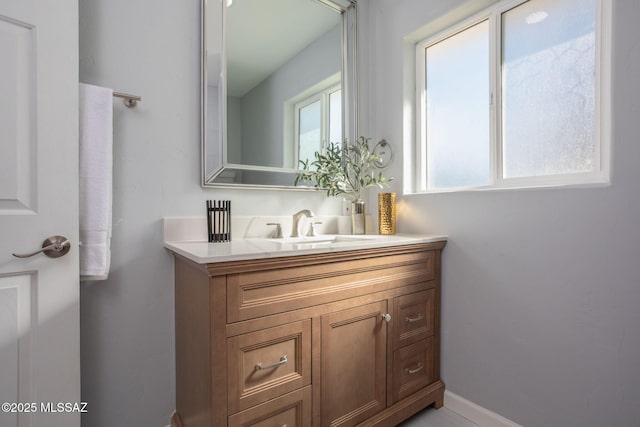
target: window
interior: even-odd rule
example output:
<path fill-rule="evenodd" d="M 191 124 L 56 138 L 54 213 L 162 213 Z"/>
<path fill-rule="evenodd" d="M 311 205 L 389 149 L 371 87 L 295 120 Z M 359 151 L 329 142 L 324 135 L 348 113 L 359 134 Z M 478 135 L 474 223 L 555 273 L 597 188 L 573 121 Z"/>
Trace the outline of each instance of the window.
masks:
<path fill-rule="evenodd" d="M 432 188 L 464 187 L 489 184 L 490 176 L 489 163 L 490 159 L 489 140 L 489 22 L 485 20 L 426 48 L 426 74 L 427 100 L 426 116 L 427 130 L 427 162 L 428 182 Z"/>
<path fill-rule="evenodd" d="M 325 90 L 295 104 L 295 144 L 299 160 L 315 160 L 315 152 L 320 152 L 330 142 L 342 142 L 342 104 L 341 89 L 339 85 Z"/>
<path fill-rule="evenodd" d="M 608 138 L 604 137 L 608 128 L 608 109 L 603 94 L 609 95 L 605 53 L 603 46 L 605 16 L 609 16 L 605 0 L 531 0 L 502 2 L 458 26 L 417 44 L 417 102 L 416 191 L 438 191 L 456 189 L 560 185 L 580 183 L 606 182 L 608 178 Z"/>

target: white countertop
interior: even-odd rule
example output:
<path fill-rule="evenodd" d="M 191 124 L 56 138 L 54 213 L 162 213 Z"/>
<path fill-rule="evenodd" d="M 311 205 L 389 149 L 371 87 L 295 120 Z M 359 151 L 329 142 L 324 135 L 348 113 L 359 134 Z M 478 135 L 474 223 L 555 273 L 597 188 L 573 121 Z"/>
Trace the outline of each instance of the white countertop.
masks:
<path fill-rule="evenodd" d="M 177 241 L 168 241 L 164 244 L 166 248 L 199 264 L 256 259 L 324 253 L 393 246 L 444 241 L 448 240 L 446 235 L 320 235 L 320 236 L 295 239 L 245 238 L 222 243 L 211 243 L 200 241 L 181 242 Z"/>

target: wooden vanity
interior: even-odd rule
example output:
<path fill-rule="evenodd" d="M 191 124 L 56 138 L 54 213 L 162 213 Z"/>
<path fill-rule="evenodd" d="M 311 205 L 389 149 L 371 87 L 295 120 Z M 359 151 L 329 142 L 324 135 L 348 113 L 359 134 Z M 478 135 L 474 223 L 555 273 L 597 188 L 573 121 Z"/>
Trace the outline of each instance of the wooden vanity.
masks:
<path fill-rule="evenodd" d="M 440 259 L 445 240 L 433 242 L 222 262 L 198 263 L 175 253 L 176 363 L 176 414 L 173 424 L 185 427 L 238 426 L 394 426 L 430 404 L 439 409 L 443 403 L 444 384 L 439 377 Z"/>

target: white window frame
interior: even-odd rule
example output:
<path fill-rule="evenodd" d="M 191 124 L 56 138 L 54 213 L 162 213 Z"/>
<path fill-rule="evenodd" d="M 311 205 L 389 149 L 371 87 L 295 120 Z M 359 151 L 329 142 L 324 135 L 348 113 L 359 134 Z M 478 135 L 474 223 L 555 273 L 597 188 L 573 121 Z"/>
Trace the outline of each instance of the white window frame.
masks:
<path fill-rule="evenodd" d="M 503 0 L 457 24 L 443 31 L 417 42 L 415 46 L 416 69 L 415 140 L 414 148 L 415 174 L 411 192 L 422 193 L 431 193 L 463 191 L 552 187 L 595 186 L 608 185 L 610 181 L 611 99 L 611 80 L 610 75 L 611 53 L 611 0 L 597 0 L 596 10 L 595 107 L 595 146 L 594 171 L 587 172 L 512 178 L 503 178 L 503 163 L 501 131 L 502 127 L 501 42 L 501 14 L 528 1 L 529 0 Z M 473 26 L 485 20 L 489 20 L 490 65 L 489 80 L 490 95 L 488 101 L 490 105 L 490 184 L 485 186 L 429 189 L 427 183 L 427 158 L 428 150 L 426 134 L 426 49 L 431 46 Z"/>
<path fill-rule="evenodd" d="M 300 121 L 300 110 L 305 107 L 319 100 L 320 100 L 321 112 L 321 139 L 320 150 L 328 146 L 330 113 L 329 108 L 330 102 L 330 95 L 340 90 L 341 90 L 341 84 L 336 84 L 312 95 L 294 104 L 294 147 L 295 157 L 299 162 L 299 149 L 300 143 L 299 139 Z M 309 159 L 312 161 L 315 159 Z"/>

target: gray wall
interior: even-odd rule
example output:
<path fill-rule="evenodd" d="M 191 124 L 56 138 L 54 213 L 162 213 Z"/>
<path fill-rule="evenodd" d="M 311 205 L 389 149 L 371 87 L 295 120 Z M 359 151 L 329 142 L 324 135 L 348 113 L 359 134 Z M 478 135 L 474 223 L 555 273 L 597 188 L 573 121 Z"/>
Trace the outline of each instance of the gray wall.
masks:
<path fill-rule="evenodd" d="M 640 87 L 640 36 L 637 23 L 640 18 L 640 3 L 635 0 L 613 1 L 613 86 L 612 185 L 606 188 L 475 192 L 406 196 L 399 200 L 398 228 L 403 232 L 443 232 L 451 236 L 443 256 L 442 339 L 442 375 L 448 390 L 526 426 L 640 426 L 640 332 L 640 225 L 639 183 Z M 370 0 L 371 9 L 367 24 L 371 27 L 369 70 L 376 70 L 369 81 L 371 125 L 367 134 L 393 142 L 398 150 L 403 138 L 403 37 L 463 2 L 456 0 L 405 0 L 401 2 Z M 392 175 L 401 176 L 402 155 L 397 155 Z M 397 180 L 393 185 L 398 192 L 403 184 Z"/>
<path fill-rule="evenodd" d="M 203 216 L 206 199 L 231 199 L 236 215 L 275 215 L 292 213 L 299 209 L 310 208 L 318 214 L 334 214 L 338 212 L 337 201 L 326 201 L 321 193 L 291 192 L 203 190 L 200 186 L 199 96 L 199 2 L 195 0 L 176 2 L 172 0 L 80 0 L 80 80 L 143 96 L 142 101 L 135 109 L 127 109 L 118 99 L 114 100 L 114 181 L 112 267 L 109 280 L 81 285 L 81 317 L 82 399 L 88 402 L 88 414 L 83 415 L 83 427 L 135 426 L 158 427 L 167 425 L 175 404 L 173 277 L 172 257 L 162 246 L 161 219 L 166 216 Z"/>

